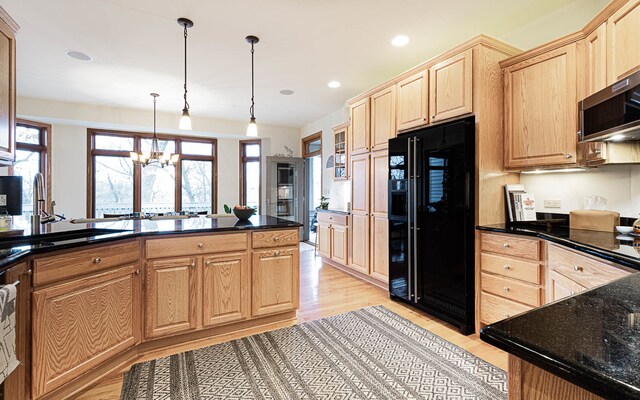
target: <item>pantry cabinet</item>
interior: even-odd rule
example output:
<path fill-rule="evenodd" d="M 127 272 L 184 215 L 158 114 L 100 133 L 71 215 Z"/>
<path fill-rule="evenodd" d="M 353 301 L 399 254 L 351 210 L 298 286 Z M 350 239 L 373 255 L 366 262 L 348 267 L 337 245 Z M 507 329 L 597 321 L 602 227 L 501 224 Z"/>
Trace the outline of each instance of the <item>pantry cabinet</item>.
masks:
<path fill-rule="evenodd" d="M 576 43 L 572 43 L 509 66 L 504 69 L 504 159 L 505 169 L 524 169 L 536 167 L 575 164 L 577 159 L 576 154 L 578 125 L 577 120 L 577 74 Z"/>
<path fill-rule="evenodd" d="M 397 105 L 396 120 L 397 118 L 396 127 L 398 131 L 414 128 L 428 123 L 428 109 L 429 105 L 428 98 L 428 71 L 424 70 L 416 73 L 402 80 L 396 84 L 396 99 Z"/>
<path fill-rule="evenodd" d="M 473 76 L 472 72 L 473 66 L 473 49 L 470 48 L 433 66 L 429 70 L 429 108 L 431 115 L 430 120 L 432 123 L 470 113 L 473 111 L 472 103 L 473 85 Z"/>
<path fill-rule="evenodd" d="M 607 31 L 606 35 L 607 45 L 607 66 L 608 84 L 612 84 L 630 74 L 638 70 L 640 66 L 640 52 L 637 51 L 640 46 L 640 0 L 630 0 L 610 17 L 607 22 Z"/>

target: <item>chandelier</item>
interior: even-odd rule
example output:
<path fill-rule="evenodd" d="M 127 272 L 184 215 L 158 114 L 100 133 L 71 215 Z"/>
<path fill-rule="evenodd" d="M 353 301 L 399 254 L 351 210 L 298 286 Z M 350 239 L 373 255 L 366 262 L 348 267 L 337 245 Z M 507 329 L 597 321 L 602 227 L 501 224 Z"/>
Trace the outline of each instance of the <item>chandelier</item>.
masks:
<path fill-rule="evenodd" d="M 163 168 L 166 166 L 177 164 L 179 158 L 179 154 L 174 154 L 167 152 L 161 152 L 159 146 L 156 130 L 156 105 L 159 94 L 155 93 L 150 94 L 153 98 L 153 112 L 154 116 L 153 129 L 153 136 L 150 151 L 130 152 L 130 157 L 134 164 L 135 165 L 140 165 L 143 167 L 156 164 Z"/>

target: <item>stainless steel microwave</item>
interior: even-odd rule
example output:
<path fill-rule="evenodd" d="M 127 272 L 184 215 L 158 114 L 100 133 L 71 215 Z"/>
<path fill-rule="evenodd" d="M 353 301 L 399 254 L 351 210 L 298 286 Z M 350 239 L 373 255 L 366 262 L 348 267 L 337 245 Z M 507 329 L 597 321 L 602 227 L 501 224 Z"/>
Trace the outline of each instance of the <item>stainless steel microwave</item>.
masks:
<path fill-rule="evenodd" d="M 625 141 L 640 140 L 640 70 L 630 76 L 619 81 L 579 102 L 579 141 L 583 142 L 596 141 Z"/>

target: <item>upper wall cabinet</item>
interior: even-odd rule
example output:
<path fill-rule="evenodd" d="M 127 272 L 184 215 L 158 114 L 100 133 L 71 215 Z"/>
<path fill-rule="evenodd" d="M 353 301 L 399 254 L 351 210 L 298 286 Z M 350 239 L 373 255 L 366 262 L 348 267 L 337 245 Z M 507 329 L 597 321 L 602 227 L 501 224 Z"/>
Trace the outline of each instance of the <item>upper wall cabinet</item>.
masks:
<path fill-rule="evenodd" d="M 388 147 L 388 140 L 396 136 L 396 115 L 395 103 L 396 87 L 393 85 L 376 93 L 371 96 L 371 150 L 380 150 Z"/>
<path fill-rule="evenodd" d="M 5 11 L 0 6 L 0 164 L 11 164 L 14 162 L 15 150 L 16 104 L 15 74 L 15 62 L 16 48 L 15 35 L 18 29 L 17 25 Z"/>
<path fill-rule="evenodd" d="M 640 47 L 640 0 L 631 0 L 622 7 L 609 18 L 607 22 L 607 67 L 608 83 L 612 84 L 618 80 L 638 70 L 640 63 L 640 53 L 638 50 Z"/>
<path fill-rule="evenodd" d="M 344 180 L 348 178 L 347 168 L 348 162 L 347 140 L 349 123 L 345 123 L 333 128 L 334 142 L 334 172 L 333 176 L 334 180 Z"/>
<path fill-rule="evenodd" d="M 358 154 L 368 152 L 370 145 L 370 107 L 369 98 L 365 98 L 351 105 L 351 126 L 349 138 L 349 148 L 350 154 Z"/>
<path fill-rule="evenodd" d="M 585 63 L 586 90 L 585 97 L 607 87 L 607 70 L 606 66 L 607 62 L 606 46 L 606 23 L 602 23 L 599 27 L 584 39 Z"/>
<path fill-rule="evenodd" d="M 576 160 L 577 130 L 577 87 L 576 42 L 506 67 L 504 71 L 504 103 L 505 107 L 504 124 L 505 131 L 504 156 L 505 167 L 514 169 L 545 166 L 574 164 Z"/>
<path fill-rule="evenodd" d="M 472 69 L 473 65 L 472 60 L 473 49 L 469 49 L 431 67 L 429 71 L 429 99 L 430 103 L 429 108 L 431 112 L 431 122 L 435 122 L 455 117 L 472 112 L 472 106 L 473 80 Z"/>
<path fill-rule="evenodd" d="M 396 126 L 399 131 L 416 127 L 427 123 L 428 113 L 428 71 L 426 70 L 415 74 L 397 83 L 396 88 L 397 114 L 396 112 L 397 123 Z"/>

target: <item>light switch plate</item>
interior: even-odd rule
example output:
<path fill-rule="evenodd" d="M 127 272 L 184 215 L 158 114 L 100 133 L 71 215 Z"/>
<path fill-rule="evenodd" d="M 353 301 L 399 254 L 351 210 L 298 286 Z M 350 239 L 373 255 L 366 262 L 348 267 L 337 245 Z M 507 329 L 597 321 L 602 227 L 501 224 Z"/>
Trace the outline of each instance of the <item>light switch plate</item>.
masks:
<path fill-rule="evenodd" d="M 544 207 L 547 208 L 561 208 L 561 200 L 544 200 Z"/>

